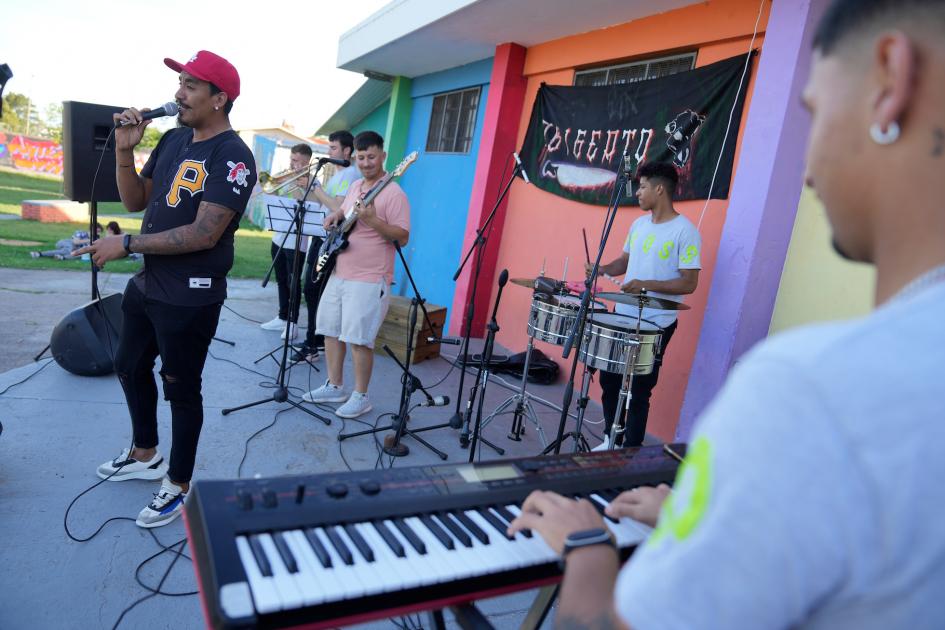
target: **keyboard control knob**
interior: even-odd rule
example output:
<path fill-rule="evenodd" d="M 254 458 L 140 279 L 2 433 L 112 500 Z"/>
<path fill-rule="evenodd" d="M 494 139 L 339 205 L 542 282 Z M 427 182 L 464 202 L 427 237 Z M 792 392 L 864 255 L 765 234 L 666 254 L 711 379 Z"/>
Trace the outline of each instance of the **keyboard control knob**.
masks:
<path fill-rule="evenodd" d="M 253 506 L 253 501 L 252 494 L 243 490 L 239 490 L 237 493 L 237 502 L 240 509 L 247 511 L 251 510 Z"/>
<path fill-rule="evenodd" d="M 377 494 L 380 492 L 381 488 L 377 482 L 367 480 L 360 483 L 360 488 L 362 492 L 366 495 L 372 496 Z"/>
<path fill-rule="evenodd" d="M 326 491 L 329 496 L 333 498 L 340 499 L 344 497 L 348 494 L 348 486 L 343 483 L 337 483 L 329 485 L 326 489 Z"/>
<path fill-rule="evenodd" d="M 266 489 L 262 491 L 262 495 L 263 505 L 268 508 L 275 508 L 278 503 L 277 499 L 276 494 L 272 489 Z"/>

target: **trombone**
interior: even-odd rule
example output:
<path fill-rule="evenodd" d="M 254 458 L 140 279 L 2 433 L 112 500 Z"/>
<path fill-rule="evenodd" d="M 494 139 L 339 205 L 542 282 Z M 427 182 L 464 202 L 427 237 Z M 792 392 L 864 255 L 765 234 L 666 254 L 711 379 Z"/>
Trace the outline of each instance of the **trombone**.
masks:
<path fill-rule="evenodd" d="M 274 175 L 267 172 L 261 172 L 258 177 L 258 181 L 261 191 L 267 194 L 279 194 L 283 196 L 289 196 L 300 190 L 304 189 L 299 180 L 309 176 L 311 169 L 318 164 L 314 161 L 309 164 L 298 169 L 287 169 Z"/>

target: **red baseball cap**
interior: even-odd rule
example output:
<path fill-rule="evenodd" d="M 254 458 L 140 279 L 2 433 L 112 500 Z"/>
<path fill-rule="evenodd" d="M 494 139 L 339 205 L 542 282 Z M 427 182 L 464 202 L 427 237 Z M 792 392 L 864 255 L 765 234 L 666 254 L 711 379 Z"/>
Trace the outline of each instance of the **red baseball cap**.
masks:
<path fill-rule="evenodd" d="M 201 50 L 191 57 L 186 65 L 169 58 L 164 59 L 165 65 L 177 72 L 183 71 L 201 80 L 212 83 L 227 95 L 230 101 L 235 101 L 240 92 L 240 80 L 238 72 L 232 64 L 222 57 L 210 51 Z"/>

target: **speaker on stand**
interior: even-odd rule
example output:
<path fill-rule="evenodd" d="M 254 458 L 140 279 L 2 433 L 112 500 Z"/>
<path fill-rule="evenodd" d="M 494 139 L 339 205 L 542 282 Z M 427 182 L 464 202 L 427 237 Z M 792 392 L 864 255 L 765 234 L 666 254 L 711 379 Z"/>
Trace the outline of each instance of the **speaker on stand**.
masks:
<path fill-rule="evenodd" d="M 112 131 L 114 126 L 112 114 L 121 112 L 125 108 L 67 100 L 63 104 L 63 171 L 65 196 L 74 201 L 90 203 L 89 233 L 93 239 L 97 238 L 97 201 L 120 201 L 116 177 L 115 151 Z M 91 262 L 91 302 L 69 312 L 54 328 L 48 348 L 54 360 L 64 369 L 74 374 L 85 376 L 99 376 L 111 373 L 122 322 L 121 306 L 122 294 L 112 294 L 103 298 L 98 291 L 97 280 L 98 268 Z M 39 360 L 45 350 L 34 359 Z"/>

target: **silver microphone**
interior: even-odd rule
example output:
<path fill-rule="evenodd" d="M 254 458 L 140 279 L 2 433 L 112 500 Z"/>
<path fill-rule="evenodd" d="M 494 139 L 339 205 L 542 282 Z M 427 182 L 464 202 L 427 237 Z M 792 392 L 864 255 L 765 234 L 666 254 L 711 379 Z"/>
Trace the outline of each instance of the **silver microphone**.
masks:
<path fill-rule="evenodd" d="M 526 172 L 523 164 L 517 152 L 513 152 L 514 158 L 519 168 L 519 172 L 521 173 L 524 180 L 527 185 L 531 183 Z"/>
<path fill-rule="evenodd" d="M 420 402 L 420 406 L 427 407 L 432 407 L 445 406 L 449 405 L 450 400 L 448 396 L 435 396 L 421 403 Z"/>

